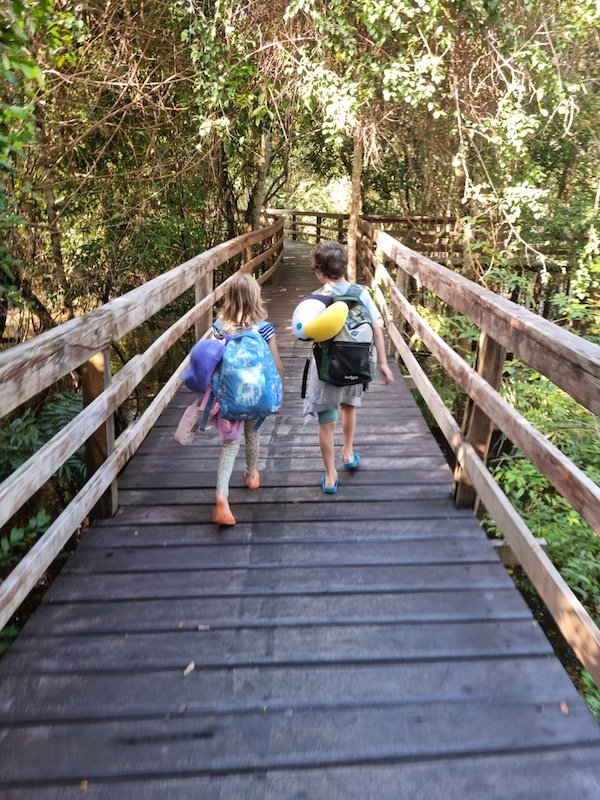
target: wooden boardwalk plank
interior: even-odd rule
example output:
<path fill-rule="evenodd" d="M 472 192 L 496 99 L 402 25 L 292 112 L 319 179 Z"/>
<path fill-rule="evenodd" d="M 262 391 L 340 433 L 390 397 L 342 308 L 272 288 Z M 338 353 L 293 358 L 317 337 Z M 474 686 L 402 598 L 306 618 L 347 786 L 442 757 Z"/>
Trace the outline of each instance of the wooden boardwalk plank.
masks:
<path fill-rule="evenodd" d="M 210 569 L 152 573 L 112 574 L 108 573 L 82 576 L 64 575 L 50 587 L 47 594 L 49 602 L 82 601 L 110 599 L 185 597 L 244 596 L 256 594 L 337 594 L 351 591 L 374 592 L 392 592 L 437 591 L 441 594 L 470 587 L 492 589 L 508 587 L 511 583 L 502 566 L 493 562 L 475 565 L 457 564 L 425 566 L 418 565 L 396 566 L 284 567 L 263 569 L 239 568 L 226 571 Z M 452 597 L 446 597 L 448 603 Z"/>
<path fill-rule="evenodd" d="M 428 800 L 481 800 L 564 800 L 574 796 L 581 800 L 597 800 L 600 785 L 596 777 L 600 763 L 596 751 L 585 748 L 578 750 L 558 748 L 547 752 L 496 754 L 489 756 L 464 756 L 460 758 L 420 761 L 400 761 L 390 763 L 294 770 L 270 769 L 247 773 L 206 776 L 201 773 L 187 777 L 170 778 L 163 776 L 90 782 L 86 780 L 84 793 L 78 780 L 54 786 L 35 786 L 35 800 L 82 800 L 111 800 L 118 796 L 131 800 L 199 800 L 222 800 L 237 798 L 248 800 L 298 800 L 327 798 L 397 800 L 413 800 L 422 796 L 425 786 Z M 23 800 L 23 789 L 7 789 L 2 794 L 3 800 Z M 511 776 L 507 794 L 507 775 Z"/>
<path fill-rule="evenodd" d="M 435 541 L 420 542 L 388 541 L 372 541 L 354 542 L 350 549 L 347 539 L 341 542 L 294 542 L 283 546 L 277 543 L 253 543 L 249 545 L 214 545 L 209 547 L 171 546 L 166 552 L 164 547 L 140 547 L 133 553 L 122 548 L 113 550 L 88 549 L 81 557 L 67 565 L 63 574 L 84 574 L 122 572 L 171 571 L 214 568 L 227 569 L 248 566 L 253 568 L 283 566 L 373 565 L 414 564 L 481 562 L 495 562 L 495 555 L 485 541 L 442 538 Z"/>
<path fill-rule="evenodd" d="M 76 634 L 182 630 L 197 630 L 199 626 L 242 628 L 248 626 L 317 624 L 325 620 L 332 624 L 362 623 L 470 621 L 493 619 L 530 619 L 530 612 L 520 595 L 508 587 L 503 589 L 466 589 L 453 591 L 452 606 L 446 608 L 441 605 L 439 591 L 384 593 L 365 593 L 355 592 L 344 594 L 278 596 L 275 604 L 271 602 L 271 595 L 206 598 L 165 598 L 159 603 L 141 600 L 95 601 L 72 603 L 45 603 L 21 636 L 46 635 L 49 630 L 58 631 L 65 635 Z"/>
<path fill-rule="evenodd" d="M 564 716 L 557 706 L 542 706 L 524 701 L 512 706 L 487 700 L 482 702 L 417 704 L 398 707 L 363 704 L 360 708 L 279 710 L 215 715 L 182 714 L 169 719 L 81 722 L 76 725 L 80 736 L 74 737 L 69 726 L 20 725 L 10 733 L 22 756 L 6 765 L 4 783 L 26 782 L 38 767 L 34 749 L 26 745 L 34 738 L 44 738 L 47 780 L 73 781 L 83 774 L 92 782 L 112 776 L 162 776 L 176 769 L 179 775 L 191 773 L 208 775 L 263 770 L 271 766 L 280 769 L 327 767 L 358 763 L 383 763 L 397 759 L 454 757 L 529 751 L 534 757 L 538 748 L 565 747 L 586 740 L 592 744 L 596 733 L 593 721 L 579 706 Z M 71 759 L 63 758 L 67 750 Z"/>
<path fill-rule="evenodd" d="M 309 669 L 293 666 L 198 667 L 183 680 L 180 671 L 159 670 L 145 673 L 142 680 L 137 672 L 103 672 L 91 675 L 50 673 L 5 676 L 3 680 L 2 714 L 6 722 L 15 725 L 25 722 L 110 719 L 114 717 L 152 718 L 158 715 L 190 713 L 227 713 L 297 708 L 357 707 L 363 702 L 375 704 L 455 703 L 490 700 L 492 686 L 496 700 L 514 704 L 523 701 L 553 704 L 560 695 L 567 704 L 576 697 L 575 688 L 565 689 L 562 669 L 555 659 L 546 656 L 525 658 L 490 658 L 484 662 L 468 659 L 452 662 L 426 661 L 398 664 L 315 664 Z"/>
<path fill-rule="evenodd" d="M 360 411 L 356 447 L 364 459 L 357 474 L 341 474 L 339 494 L 325 498 L 317 484 L 322 471 L 315 424 L 301 421 L 300 376 L 308 348 L 288 334 L 292 308 L 314 283 L 305 262 L 306 246 L 289 242 L 284 266 L 265 293 L 288 374 L 283 411 L 265 422 L 261 436 L 261 491 L 249 493 L 242 485 L 243 454 L 238 458 L 230 498 L 239 524 L 221 532 L 210 522 L 219 444 L 213 429 L 198 435 L 193 445 L 182 449 L 171 437 L 191 393 L 181 389 L 120 478 L 120 510 L 114 518 L 94 524 L 0 665 L 0 800 L 93 798 L 111 800 L 167 800 L 241 798 L 245 800 L 399 799 L 466 800 L 597 800 L 600 796 L 600 731 L 471 512 L 455 510 L 449 497 L 451 473 L 403 380 L 388 388 L 374 382 Z"/>

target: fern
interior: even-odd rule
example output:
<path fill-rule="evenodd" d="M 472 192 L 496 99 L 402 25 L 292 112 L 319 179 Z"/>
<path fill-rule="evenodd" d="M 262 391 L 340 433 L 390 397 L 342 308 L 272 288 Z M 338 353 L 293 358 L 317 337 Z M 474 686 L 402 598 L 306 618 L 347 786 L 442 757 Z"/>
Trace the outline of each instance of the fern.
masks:
<path fill-rule="evenodd" d="M 4 480 L 39 449 L 44 441 L 37 421 L 31 409 L 27 409 L 21 416 L 0 427 L 0 480 Z"/>
<path fill-rule="evenodd" d="M 33 455 L 43 444 L 54 436 L 82 411 L 83 405 L 81 396 L 73 392 L 62 392 L 53 400 L 45 405 L 37 417 L 29 407 L 18 417 L 0 427 L 0 480 L 4 480 Z M 59 468 L 58 477 L 73 485 L 80 484 L 85 476 L 85 466 L 84 451 L 81 447 Z"/>
<path fill-rule="evenodd" d="M 45 442 L 58 433 L 83 410 L 83 401 L 81 395 L 66 391 L 58 395 L 57 399 L 45 405 L 42 410 L 39 421 L 41 434 Z M 85 460 L 83 446 L 77 450 L 59 469 L 58 476 L 71 484 L 78 484 L 84 481 L 85 475 Z"/>

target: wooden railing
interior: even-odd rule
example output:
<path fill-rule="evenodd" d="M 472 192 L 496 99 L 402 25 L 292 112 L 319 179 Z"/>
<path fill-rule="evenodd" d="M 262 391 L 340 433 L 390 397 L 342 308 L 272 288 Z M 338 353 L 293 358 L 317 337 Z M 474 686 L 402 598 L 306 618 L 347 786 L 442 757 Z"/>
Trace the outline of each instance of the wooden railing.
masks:
<path fill-rule="evenodd" d="M 84 366 L 88 375 L 87 386 L 96 388 L 95 396 L 88 395 L 84 410 L 0 485 L 0 527 L 4 526 L 23 506 L 95 432 L 96 450 L 103 452 L 102 462 L 78 494 L 57 518 L 0 586 L 0 627 L 4 626 L 93 508 L 103 501 L 105 515 L 116 511 L 116 476 L 135 452 L 181 384 L 181 375 L 187 363 L 187 358 L 180 364 L 140 418 L 133 423 L 115 440 L 112 422 L 114 413 L 155 365 L 193 324 L 197 340 L 207 331 L 212 320 L 212 307 L 224 294 L 227 279 L 214 287 L 214 271 L 235 259 L 242 259 L 241 271 L 255 273 L 260 283 L 267 281 L 282 261 L 283 220 L 278 220 L 267 228 L 246 234 L 217 246 L 107 304 L 0 354 L 1 417 L 6 416 L 70 372 Z M 196 304 L 164 332 L 142 353 L 135 356 L 115 375 L 111 375 L 109 347 L 193 287 Z"/>
<path fill-rule="evenodd" d="M 295 210 L 273 209 L 267 209 L 265 213 L 268 219 L 284 219 L 284 235 L 293 241 L 298 240 L 317 243 L 323 239 L 328 240 L 334 240 L 346 244 L 349 214 L 343 214 L 324 212 L 308 212 Z"/>
<path fill-rule="evenodd" d="M 417 252 L 422 253 L 435 260 L 448 264 L 458 265 L 462 264 L 463 248 L 456 232 L 456 218 L 452 216 L 433 216 L 415 215 L 411 216 L 391 215 L 366 215 L 361 218 L 375 225 Z M 284 235 L 290 239 L 313 243 L 317 243 L 324 239 L 346 243 L 349 214 L 279 209 L 267 209 L 265 213 L 268 219 L 284 218 Z"/>
<path fill-rule="evenodd" d="M 360 221 L 359 258 L 363 273 L 371 282 L 383 312 L 388 334 L 420 393 L 457 458 L 455 497 L 458 505 L 471 504 L 475 493 L 487 510 L 553 616 L 561 632 L 596 682 L 600 684 L 600 631 L 488 471 L 485 462 L 493 424 L 500 428 L 596 532 L 600 534 L 600 488 L 500 396 L 499 390 L 506 350 L 512 352 L 516 357 L 545 376 L 594 414 L 600 414 L 600 347 L 577 336 L 478 285 L 421 254 L 414 252 L 364 219 Z M 435 333 L 407 299 L 410 278 L 436 295 L 445 303 L 476 325 L 481 332 L 474 369 Z M 468 395 L 470 404 L 461 430 L 414 356 L 401 329 L 408 324 L 447 373 Z M 386 269 L 386 262 L 395 266 L 395 277 Z"/>

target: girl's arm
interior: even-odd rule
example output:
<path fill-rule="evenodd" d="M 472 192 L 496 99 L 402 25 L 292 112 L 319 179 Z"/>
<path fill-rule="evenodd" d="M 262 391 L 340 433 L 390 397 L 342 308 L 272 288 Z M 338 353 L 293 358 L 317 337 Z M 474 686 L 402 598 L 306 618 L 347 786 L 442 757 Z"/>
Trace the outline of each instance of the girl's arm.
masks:
<path fill-rule="evenodd" d="M 274 359 L 277 368 L 283 383 L 284 377 L 284 370 L 283 366 L 278 349 L 276 341 L 276 336 L 274 335 L 268 340 L 268 345 L 270 349 Z"/>
<path fill-rule="evenodd" d="M 387 363 L 387 357 L 385 349 L 385 343 L 383 335 L 383 330 L 381 325 L 376 324 L 373 326 L 374 342 L 375 348 L 377 355 L 378 366 L 383 378 L 385 384 L 388 385 L 394 382 L 393 374 Z"/>

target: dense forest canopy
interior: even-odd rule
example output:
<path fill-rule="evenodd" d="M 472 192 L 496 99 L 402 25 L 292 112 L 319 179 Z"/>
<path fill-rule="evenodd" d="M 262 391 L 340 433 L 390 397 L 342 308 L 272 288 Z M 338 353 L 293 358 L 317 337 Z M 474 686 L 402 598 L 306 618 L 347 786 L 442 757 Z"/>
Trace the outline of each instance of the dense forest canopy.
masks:
<path fill-rule="evenodd" d="M 531 301 L 588 336 L 598 336 L 598 216 L 600 199 L 598 133 L 599 11 L 595 0 L 552 2 L 544 0 L 326 0 L 255 1 L 205 0 L 86 2 L 3 2 L 1 35 L 0 198 L 0 333 L 13 341 L 102 303 L 220 240 L 260 224 L 261 207 L 272 205 L 374 213 L 455 213 L 456 235 L 466 247 L 466 271 L 500 291 L 535 290 Z M 9 308 L 13 325 L 4 329 Z"/>

